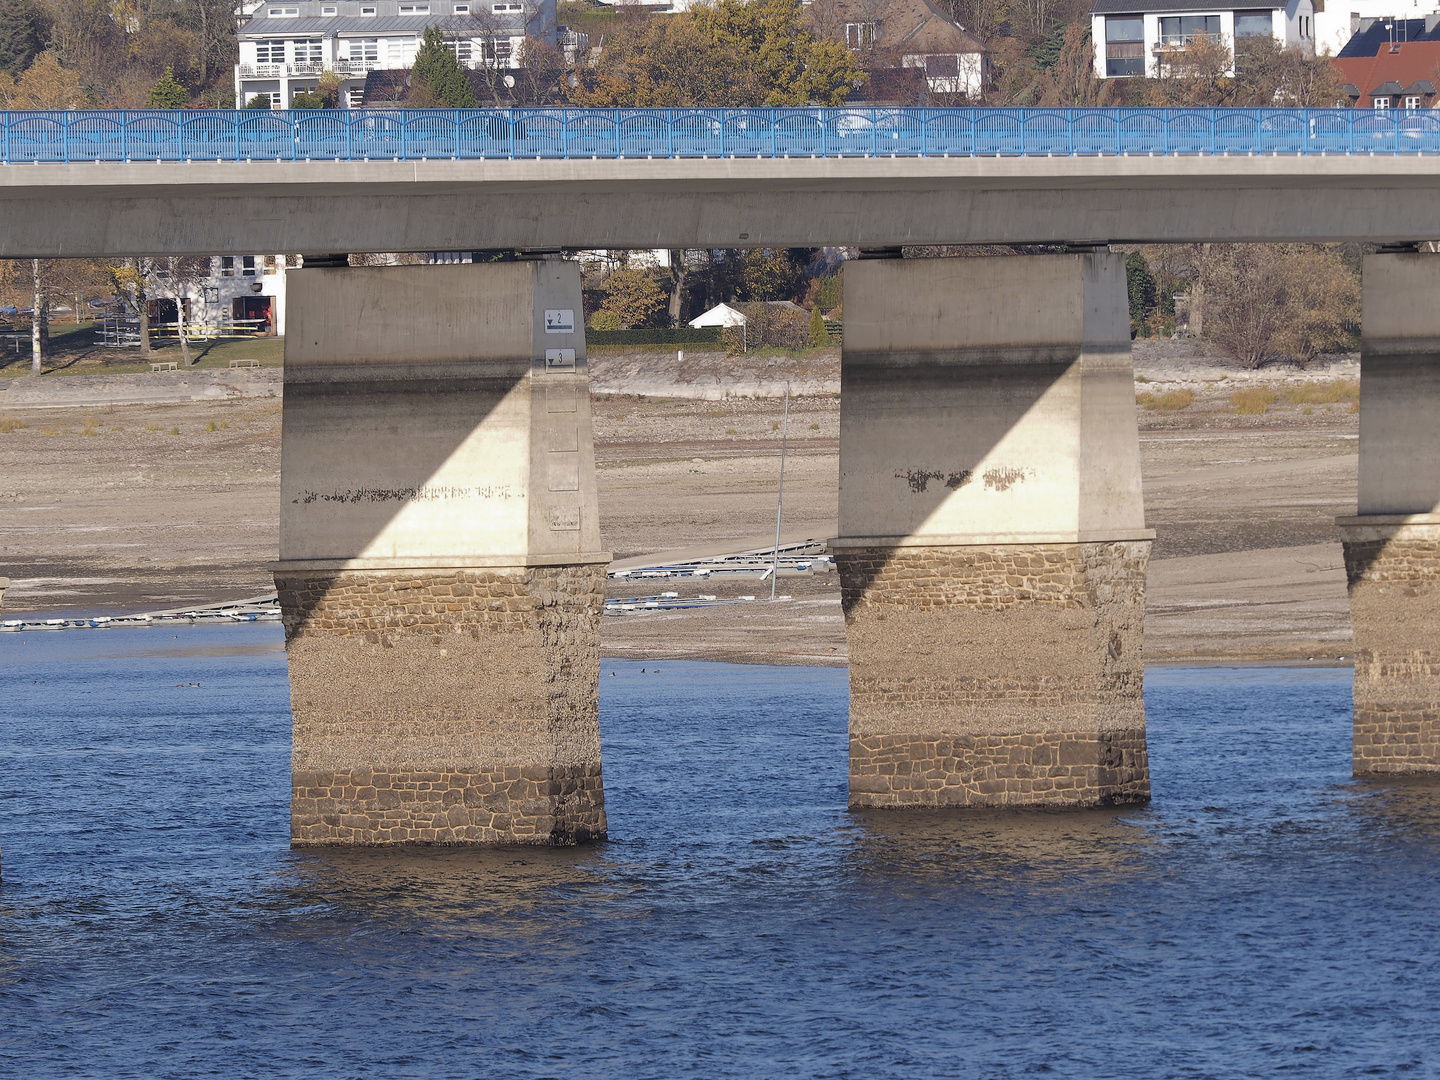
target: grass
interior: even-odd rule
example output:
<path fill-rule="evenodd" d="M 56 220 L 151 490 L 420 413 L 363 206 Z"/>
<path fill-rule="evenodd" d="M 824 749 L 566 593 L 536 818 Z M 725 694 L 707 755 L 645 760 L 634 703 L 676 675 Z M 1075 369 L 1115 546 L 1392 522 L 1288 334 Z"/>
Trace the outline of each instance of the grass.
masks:
<path fill-rule="evenodd" d="M 1342 378 L 1320 383 L 1308 383 L 1294 389 L 1286 390 L 1286 398 L 1291 404 L 1320 405 L 1358 400 L 1359 390 L 1359 380 Z"/>
<path fill-rule="evenodd" d="M 0 433 L 10 433 L 18 430 L 27 428 L 28 424 L 24 421 L 15 417 L 0 416 Z"/>
<path fill-rule="evenodd" d="M 1266 413 L 1269 406 L 1276 403 L 1278 396 L 1274 391 L 1260 388 L 1246 388 L 1233 391 L 1230 399 L 1236 414 L 1247 415 L 1260 415 Z"/>
<path fill-rule="evenodd" d="M 1157 395 L 1146 392 L 1137 395 L 1136 402 L 1147 411 L 1180 411 L 1191 405 L 1195 399 L 1195 393 L 1189 389 L 1181 389 L 1165 392 Z"/>
<path fill-rule="evenodd" d="M 43 364 L 45 374 L 149 373 L 151 362 L 175 362 L 185 370 L 178 339 L 171 337 L 152 340 L 152 360 L 142 360 L 138 348 L 106 348 L 95 343 L 94 323 L 52 325 L 50 342 Z M 224 339 L 191 344 L 193 367 L 204 370 L 228 369 L 230 359 L 255 359 L 264 367 L 277 367 L 283 363 L 284 338 Z M 7 341 L 0 341 L 0 378 L 29 375 L 31 359 L 28 345 L 22 342 L 19 353 L 11 349 Z M 15 332 L 25 332 L 23 326 Z"/>

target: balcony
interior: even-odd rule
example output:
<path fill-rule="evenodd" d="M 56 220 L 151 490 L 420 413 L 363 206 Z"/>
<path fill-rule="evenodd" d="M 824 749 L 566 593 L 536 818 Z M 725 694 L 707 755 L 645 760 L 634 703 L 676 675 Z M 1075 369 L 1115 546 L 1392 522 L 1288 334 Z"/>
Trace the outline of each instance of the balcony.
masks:
<path fill-rule="evenodd" d="M 330 62 L 313 62 L 282 64 L 238 64 L 240 78 L 277 78 L 291 76 L 319 76 L 329 69 L 341 75 L 361 74 L 383 66 L 378 60 L 341 60 Z"/>

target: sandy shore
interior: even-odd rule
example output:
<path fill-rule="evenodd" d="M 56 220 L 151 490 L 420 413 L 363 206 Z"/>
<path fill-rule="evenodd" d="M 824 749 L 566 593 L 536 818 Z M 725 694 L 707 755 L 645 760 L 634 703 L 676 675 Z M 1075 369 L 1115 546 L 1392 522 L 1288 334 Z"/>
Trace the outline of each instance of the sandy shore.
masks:
<path fill-rule="evenodd" d="M 1359 375 L 1353 356 L 1297 371 L 1238 372 L 1179 345 L 1141 345 L 1136 350 L 1137 392 L 1190 389 L 1196 400 L 1182 411 L 1140 411 L 1147 519 L 1158 532 L 1148 587 L 1147 654 L 1155 662 L 1265 660 L 1336 663 L 1348 656 L 1350 630 L 1335 515 L 1354 512 L 1358 423 L 1348 401 L 1305 406 L 1286 403 L 1285 389 Z M 0 575 L 12 578 L 5 611 L 118 613 L 255 595 L 273 587 L 265 566 L 277 556 L 280 403 L 267 398 L 6 410 L 0 395 Z M 784 381 L 818 391 L 792 401 L 785 528 L 832 536 L 836 517 L 839 401 L 829 384 L 838 355 L 798 361 L 741 361 L 711 356 L 695 370 L 628 357 L 596 358 L 596 447 L 605 542 L 619 559 L 705 545 L 719 551 L 774 529 L 780 410 Z M 845 641 L 834 574 L 782 580 L 789 601 L 605 619 L 606 655 L 654 658 L 686 656 L 759 662 L 844 664 Z M 1262 415 L 1237 415 L 1230 399 L 1236 387 L 1274 388 L 1280 399 Z M 727 583 L 724 594 L 769 594 L 767 583 Z M 686 377 L 705 389 L 651 396 Z M 635 595 L 636 585 L 614 582 L 610 595 Z"/>

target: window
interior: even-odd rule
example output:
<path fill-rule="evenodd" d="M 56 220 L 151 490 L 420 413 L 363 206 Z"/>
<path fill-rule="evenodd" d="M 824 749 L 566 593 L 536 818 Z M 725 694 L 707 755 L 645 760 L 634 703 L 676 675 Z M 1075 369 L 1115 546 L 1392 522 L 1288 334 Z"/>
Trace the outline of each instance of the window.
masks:
<path fill-rule="evenodd" d="M 1269 37 L 1273 36 L 1272 14 L 1268 11 L 1236 11 L 1235 16 L 1235 28 L 1234 33 L 1236 39 L 1246 38 Z"/>
<path fill-rule="evenodd" d="M 1190 16 L 1164 17 L 1159 19 L 1160 45 L 1172 47 L 1183 47 L 1200 37 L 1218 37 L 1220 33 L 1220 15 L 1196 15 Z"/>
<path fill-rule="evenodd" d="M 321 15 L 326 17 L 331 16 L 337 16 L 337 7 L 333 6 L 323 6 L 321 10 Z"/>
<path fill-rule="evenodd" d="M 256 45 L 257 64 L 283 64 L 285 60 L 285 41 L 274 40 L 276 41 L 259 41 Z"/>
<path fill-rule="evenodd" d="M 417 49 L 417 39 L 411 38 L 392 38 L 387 40 L 387 63 L 392 68 L 409 66 L 413 63 Z"/>
<path fill-rule="evenodd" d="M 493 64 L 508 63 L 512 55 L 512 42 L 508 39 L 491 40 L 483 41 L 482 52 L 484 61 Z"/>
<path fill-rule="evenodd" d="M 376 14 L 376 8 L 373 6 L 362 6 L 360 9 L 360 17 L 374 17 Z"/>
<path fill-rule="evenodd" d="M 378 51 L 378 39 L 355 39 L 350 41 L 350 58 L 352 62 L 363 65 L 367 70 L 379 66 Z"/>
<path fill-rule="evenodd" d="M 399 9 L 399 15 L 428 15 L 430 11 L 429 5 L 400 4 Z"/>
<path fill-rule="evenodd" d="M 203 299 L 206 304 L 214 304 L 219 302 L 219 288 L 216 286 L 203 286 Z"/>
<path fill-rule="evenodd" d="M 268 9 L 267 14 L 269 17 L 280 18 L 287 18 L 298 17 L 299 13 L 298 7 L 273 7 Z"/>
<path fill-rule="evenodd" d="M 266 255 L 263 259 L 263 271 L 265 275 L 274 275 L 277 271 L 277 267 L 276 256 L 272 255 Z"/>
<path fill-rule="evenodd" d="M 347 91 L 348 104 L 350 108 L 355 109 L 359 108 L 363 105 L 364 97 L 364 87 L 352 88 Z"/>
<path fill-rule="evenodd" d="M 1387 96 L 1377 96 L 1372 99 L 1374 109 L 1381 110 L 1388 110 L 1391 106 L 1390 98 Z"/>
<path fill-rule="evenodd" d="M 233 256 L 222 256 L 220 260 L 221 264 L 221 276 L 226 277 L 231 277 L 235 276 L 235 260 Z"/>
<path fill-rule="evenodd" d="M 876 28 L 874 22 L 866 22 L 862 23 L 846 23 L 846 44 L 849 49 L 862 49 L 873 47 L 876 37 Z"/>
<path fill-rule="evenodd" d="M 472 61 L 472 42 L 469 38 L 445 43 L 455 55 L 461 66 L 469 66 Z"/>
<path fill-rule="evenodd" d="M 469 4 L 457 4 L 453 6 L 453 14 L 470 14 L 470 8 Z"/>
<path fill-rule="evenodd" d="M 251 255 L 242 256 L 242 276 L 255 276 L 256 267 L 255 264 L 255 256 Z"/>
<path fill-rule="evenodd" d="M 523 11 L 522 3 L 499 3 L 493 5 L 492 9 L 494 13 L 517 12 Z"/>
<path fill-rule="evenodd" d="M 1106 77 L 1122 77 L 1143 76 L 1145 72 L 1144 45 L 1144 22 L 1141 16 L 1131 15 L 1107 16 L 1105 35 Z"/>
<path fill-rule="evenodd" d="M 1404 107 L 1408 110 L 1417 110 L 1422 108 L 1422 100 L 1420 96 L 1407 96 L 1404 100 Z"/>
<path fill-rule="evenodd" d="M 299 64 L 323 64 L 323 45 L 321 39 L 305 39 L 292 42 L 294 63 Z"/>

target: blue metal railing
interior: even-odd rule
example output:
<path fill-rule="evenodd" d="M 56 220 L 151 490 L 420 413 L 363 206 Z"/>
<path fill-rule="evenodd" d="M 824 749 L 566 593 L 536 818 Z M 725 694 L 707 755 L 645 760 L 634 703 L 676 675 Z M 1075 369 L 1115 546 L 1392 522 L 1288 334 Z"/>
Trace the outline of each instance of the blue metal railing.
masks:
<path fill-rule="evenodd" d="M 1062 156 L 1371 155 L 1440 154 L 1440 110 L 1296 109 L 980 109 L 863 108 L 594 110 L 557 108 L 496 110 L 139 111 L 3 112 L 3 164 L 46 162 L 507 159 Z"/>

